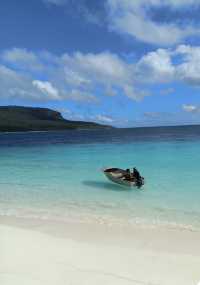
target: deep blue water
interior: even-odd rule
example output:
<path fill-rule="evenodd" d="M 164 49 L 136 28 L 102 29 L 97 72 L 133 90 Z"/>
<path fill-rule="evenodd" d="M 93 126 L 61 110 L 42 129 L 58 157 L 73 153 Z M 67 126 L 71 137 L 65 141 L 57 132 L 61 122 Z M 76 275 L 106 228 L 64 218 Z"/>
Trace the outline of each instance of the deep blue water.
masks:
<path fill-rule="evenodd" d="M 188 126 L 166 127 L 138 128 L 132 129 L 88 130 L 81 130 L 77 131 L 71 130 L 67 131 L 47 132 L 37 132 L 0 133 L 0 146 L 27 146 L 47 144 L 74 144 L 107 143 L 123 143 L 156 141 L 154 142 L 163 141 L 192 141 L 200 139 L 200 126 L 196 125 L 197 126 Z"/>
<path fill-rule="evenodd" d="M 200 126 L 189 126 L 185 127 L 143 128 L 134 129 L 92 130 L 53 132 L 16 133 L 5 133 L 0 135 L 0 214 L 13 216 L 30 217 L 41 219 L 76 220 L 86 222 L 92 221 L 110 223 L 140 223 L 140 224 L 188 227 L 194 227 L 198 229 L 200 225 L 200 184 L 199 180 L 200 158 Z M 146 183 L 142 190 L 124 188 L 107 181 L 101 170 L 103 166 L 114 166 L 124 168 L 136 166 L 145 178 Z"/>

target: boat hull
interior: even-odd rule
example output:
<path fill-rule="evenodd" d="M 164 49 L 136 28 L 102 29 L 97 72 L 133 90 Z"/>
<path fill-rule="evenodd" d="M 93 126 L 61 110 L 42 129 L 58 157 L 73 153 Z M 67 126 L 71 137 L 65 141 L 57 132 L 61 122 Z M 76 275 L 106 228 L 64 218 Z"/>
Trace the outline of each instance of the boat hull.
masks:
<path fill-rule="evenodd" d="M 135 182 L 133 182 L 121 179 L 122 178 L 117 178 L 112 175 L 113 174 L 107 173 L 104 172 L 105 176 L 111 181 L 120 185 L 131 187 L 132 187 L 136 186 Z"/>
<path fill-rule="evenodd" d="M 125 170 L 117 168 L 104 168 L 103 171 L 106 177 L 111 181 L 120 185 L 126 186 L 129 187 L 135 187 L 137 186 L 137 182 L 133 180 L 130 181 L 130 180 L 125 179 L 125 175 L 127 175 L 127 172 Z M 142 177 L 142 185 L 144 184 L 144 180 Z"/>

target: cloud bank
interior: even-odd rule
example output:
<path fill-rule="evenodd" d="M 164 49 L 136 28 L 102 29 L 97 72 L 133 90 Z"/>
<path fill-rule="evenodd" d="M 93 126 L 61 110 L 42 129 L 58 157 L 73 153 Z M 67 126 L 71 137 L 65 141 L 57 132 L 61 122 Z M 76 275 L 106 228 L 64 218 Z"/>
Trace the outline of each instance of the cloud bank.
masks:
<path fill-rule="evenodd" d="M 1 96 L 15 97 L 25 97 L 32 100 L 65 100 L 69 99 L 77 101 L 88 102 L 97 102 L 98 98 L 95 96 L 98 90 L 103 95 L 114 95 L 121 93 L 134 100 L 138 100 L 144 96 L 144 93 L 138 90 L 134 80 L 134 76 L 133 65 L 126 62 L 115 54 L 107 52 L 96 54 L 85 54 L 78 52 L 71 54 L 65 54 L 58 56 L 45 52 L 34 53 L 27 50 L 14 48 L 14 49 L 3 51 L 0 56 L 0 61 L 1 65 L 0 74 L 1 88 L 0 92 Z"/>
<path fill-rule="evenodd" d="M 189 16 L 187 11 L 197 10 L 200 6 L 200 0 L 122 0 L 105 0 L 94 4 L 94 2 L 89 0 L 80 0 L 78 3 L 73 0 L 42 0 L 45 4 L 60 6 L 66 6 L 67 11 L 73 7 L 73 12 L 83 16 L 89 22 L 93 22 L 94 24 L 98 24 L 103 21 L 104 25 L 108 25 L 108 28 L 120 34 L 128 35 L 139 41 L 150 44 L 162 46 L 171 46 L 182 42 L 189 37 L 200 35 L 200 27 L 198 23 L 194 18 Z M 98 20 L 100 15 L 101 21 Z"/>
<path fill-rule="evenodd" d="M 165 46 L 173 45 L 181 42 L 188 37 L 199 35 L 200 29 L 194 25 L 194 21 L 187 19 L 184 17 L 180 18 L 178 22 L 176 18 L 172 21 L 168 21 L 164 20 L 156 21 L 152 15 L 158 13 L 176 13 L 176 17 L 179 11 L 179 14 L 184 13 L 186 9 L 191 9 L 200 5 L 200 0 L 191 0 L 187 1 L 183 0 L 135 0 L 107 0 L 109 11 L 110 24 L 113 30 L 117 32 L 129 35 L 140 41 L 147 43 Z M 183 24 L 187 20 L 187 25 Z"/>
<path fill-rule="evenodd" d="M 46 52 L 35 52 L 16 48 L 3 51 L 0 55 L 0 96 L 7 98 L 21 98 L 29 100 L 41 101 L 51 100 L 55 101 L 66 100 L 71 100 L 96 104 L 103 100 L 102 96 L 112 96 L 123 95 L 134 101 L 142 100 L 146 95 L 150 95 L 149 87 L 158 84 L 172 83 L 176 81 L 192 86 L 200 86 L 200 46 L 193 47 L 188 45 L 179 45 L 178 47 L 170 49 L 158 49 L 143 56 L 136 62 L 131 62 L 115 54 L 108 52 L 104 52 L 97 54 L 92 53 L 86 54 L 79 52 L 71 54 L 66 53 L 59 56 Z"/>

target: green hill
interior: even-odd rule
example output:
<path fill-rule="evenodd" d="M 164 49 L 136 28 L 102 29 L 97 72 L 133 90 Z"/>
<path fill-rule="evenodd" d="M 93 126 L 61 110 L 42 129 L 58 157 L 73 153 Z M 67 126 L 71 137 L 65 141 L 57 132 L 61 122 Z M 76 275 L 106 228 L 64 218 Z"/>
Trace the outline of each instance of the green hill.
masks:
<path fill-rule="evenodd" d="M 0 132 L 19 131 L 45 131 L 54 130 L 77 129 L 89 129 L 110 128 L 110 126 L 101 125 L 93 122 L 73 121 L 67 120 L 62 117 L 61 113 L 47 108 L 22 107 L 18 106 L 0 106 Z"/>

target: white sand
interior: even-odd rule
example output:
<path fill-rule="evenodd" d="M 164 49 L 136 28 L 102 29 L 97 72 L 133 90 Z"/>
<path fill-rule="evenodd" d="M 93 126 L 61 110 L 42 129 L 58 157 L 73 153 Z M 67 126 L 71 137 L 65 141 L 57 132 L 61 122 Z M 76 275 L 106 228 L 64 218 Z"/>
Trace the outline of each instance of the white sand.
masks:
<path fill-rule="evenodd" d="M 9 223 L 0 219 L 0 285 L 124 285 L 137 284 L 154 285 L 197 285 L 200 280 L 200 233 L 185 231 L 155 230 L 136 228 L 132 230 L 113 228 L 97 225 L 51 225 L 51 227 L 46 223 L 40 224 L 36 224 L 29 222 L 30 229 L 21 222 L 20 227 L 13 226 L 14 223 Z M 43 228 L 44 233 L 40 232 Z"/>

